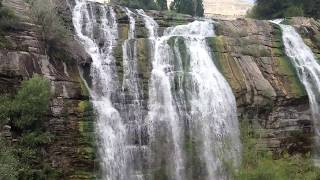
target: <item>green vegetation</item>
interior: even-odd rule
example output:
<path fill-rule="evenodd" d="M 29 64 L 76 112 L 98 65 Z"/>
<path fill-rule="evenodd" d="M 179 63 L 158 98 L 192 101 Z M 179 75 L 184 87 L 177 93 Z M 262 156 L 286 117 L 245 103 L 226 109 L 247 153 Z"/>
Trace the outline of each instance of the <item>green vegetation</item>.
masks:
<path fill-rule="evenodd" d="M 6 171 L 7 168 L 7 176 L 13 179 L 47 179 L 47 177 L 55 177 L 60 173 L 50 168 L 48 164 L 42 160 L 44 155 L 43 151 L 46 145 L 53 140 L 53 136 L 47 131 L 44 123 L 49 110 L 50 90 L 49 81 L 45 78 L 35 74 L 30 80 L 23 81 L 16 95 L 12 96 L 1 96 L 0 99 L 2 103 L 0 105 L 0 123 L 1 127 L 6 124 L 10 125 L 12 129 L 12 137 L 18 140 L 18 141 L 10 146 L 1 144 L 8 144 L 0 138 L 1 147 L 8 147 L 6 148 L 1 148 L 0 153 L 0 171 Z M 0 176 L 3 177 L 2 172 L 0 172 Z"/>
<path fill-rule="evenodd" d="M 175 1 L 170 4 L 170 10 L 174 11 L 178 13 L 187 14 L 195 16 L 203 16 L 204 14 L 203 0 L 173 0 Z M 138 9 L 143 9 L 164 10 L 168 10 L 167 6 L 168 8 L 167 0 L 155 0 L 157 1 L 151 0 L 111 0 L 111 3 Z"/>
<path fill-rule="evenodd" d="M 13 11 L 12 11 L 6 7 L 5 8 L 2 4 L 2 0 L 0 0 L 0 48 L 5 48 L 10 47 L 10 42 L 5 38 L 5 34 L 9 31 L 13 31 L 18 29 L 19 28 L 18 23 L 18 19 Z"/>
<path fill-rule="evenodd" d="M 158 0 L 156 1 L 158 6 L 160 10 L 168 10 L 168 7 L 167 0 Z"/>
<path fill-rule="evenodd" d="M 320 0 L 280 0 L 282 1 L 276 0 L 256 0 L 255 6 L 253 8 L 249 13 L 248 16 L 253 18 L 262 19 L 271 19 L 287 17 L 300 16 L 305 16 L 317 18 L 320 18 Z"/>
<path fill-rule="evenodd" d="M 137 9 L 150 9 L 157 10 L 161 9 L 160 7 L 164 6 L 162 5 L 167 3 L 163 2 L 167 0 L 159 0 L 156 2 L 160 3 L 158 7 L 158 4 L 153 0 L 111 0 L 111 4 L 112 3 Z"/>
<path fill-rule="evenodd" d="M 187 14 L 195 16 L 200 16 L 200 17 L 204 15 L 203 0 L 174 0 L 170 6 L 170 9 L 175 11 L 179 13 Z"/>
<path fill-rule="evenodd" d="M 0 179 L 9 179 L 7 180 L 16 179 L 14 178 L 18 176 L 18 167 L 19 163 L 16 157 L 13 153 L 13 149 L 1 138 L 0 139 Z"/>
<path fill-rule="evenodd" d="M 5 31 L 15 29 L 17 24 L 17 18 L 14 12 L 9 9 L 8 8 L 3 6 L 2 1 L 3 0 L 0 0 L 0 31 Z"/>
<path fill-rule="evenodd" d="M 28 0 L 31 6 L 31 16 L 35 24 L 41 25 L 42 38 L 46 46 L 45 49 L 48 55 L 52 58 L 64 60 L 70 59 L 65 50 L 65 48 L 70 40 L 72 36 L 71 32 L 67 28 L 60 16 L 58 14 L 58 7 L 53 1 L 49 0 Z"/>
<path fill-rule="evenodd" d="M 316 180 L 320 178 L 320 169 L 314 166 L 309 154 L 299 154 L 289 155 L 288 153 L 284 153 L 279 157 L 275 158 L 272 153 L 262 148 L 258 148 L 259 135 L 252 129 L 254 129 L 248 121 L 243 121 L 241 126 L 243 149 L 243 155 L 242 164 L 240 168 L 237 172 L 234 172 L 234 179 L 239 180 L 301 180 Z"/>
<path fill-rule="evenodd" d="M 47 80 L 37 75 L 35 75 L 32 79 L 22 82 L 22 86 L 15 97 L 13 98 L 6 96 L 1 97 L 2 103 L 0 106 L 0 117 L 6 120 L 1 123 L 8 123 L 8 121 L 18 129 L 23 132 L 27 129 L 29 129 L 32 127 L 37 127 L 41 124 L 41 120 L 48 110 L 49 98 L 50 93 L 49 88 L 49 84 Z"/>

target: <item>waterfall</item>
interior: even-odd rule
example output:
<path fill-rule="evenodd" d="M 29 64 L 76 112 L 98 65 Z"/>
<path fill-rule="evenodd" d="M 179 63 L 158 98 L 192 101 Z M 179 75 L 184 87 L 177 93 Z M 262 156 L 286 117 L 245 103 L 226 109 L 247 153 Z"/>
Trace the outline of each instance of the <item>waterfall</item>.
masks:
<path fill-rule="evenodd" d="M 116 44 L 116 40 L 118 35 L 117 28 L 117 24 L 114 10 L 110 7 L 95 4 L 80 0 L 76 0 L 76 4 L 73 11 L 73 21 L 76 33 L 79 39 L 92 59 L 92 63 L 90 71 L 92 82 L 90 93 L 93 105 L 97 115 L 96 127 L 99 140 L 99 152 L 102 163 L 102 168 L 104 179 L 110 180 L 121 179 L 126 179 L 126 155 L 125 147 L 126 137 L 125 127 L 121 120 L 120 113 L 112 106 L 111 97 L 114 95 L 116 87 L 114 59 L 112 53 L 112 49 Z M 101 16 L 97 17 L 96 11 L 99 11 Z"/>
<path fill-rule="evenodd" d="M 158 27 L 159 27 L 156 21 L 151 17 L 145 14 L 145 12 L 141 9 L 136 11 L 138 12 L 138 14 L 143 17 L 144 21 L 145 21 L 145 25 L 149 32 L 149 37 L 150 39 L 154 39 L 154 38 L 158 37 Z"/>
<path fill-rule="evenodd" d="M 129 162 L 127 162 L 130 166 L 130 179 L 144 179 L 143 171 L 144 171 L 143 163 L 143 159 L 149 155 L 149 149 L 146 145 L 146 141 L 144 135 L 146 134 L 145 129 L 143 102 L 143 92 L 139 82 L 139 78 L 137 54 L 137 45 L 135 37 L 135 30 L 136 22 L 135 17 L 137 15 L 127 8 L 123 9 L 129 18 L 130 26 L 129 24 L 128 39 L 122 44 L 123 60 L 123 69 L 122 96 L 122 103 L 123 110 L 121 111 L 121 115 L 123 120 L 126 124 L 127 138 L 127 148 L 129 156 L 127 157 Z"/>
<path fill-rule="evenodd" d="M 303 84 L 307 92 L 314 122 L 315 134 L 315 144 L 316 146 L 314 159 L 316 164 L 320 166 L 320 108 L 320 66 L 317 60 L 309 47 L 306 45 L 301 37 L 295 30 L 292 26 L 287 25 L 279 24 L 282 30 L 283 35 L 283 39 L 287 56 L 291 59 L 296 69 L 298 76 L 300 80 Z M 280 21 L 277 22 L 280 23 Z"/>
<path fill-rule="evenodd" d="M 158 36 L 159 27 L 156 21 L 142 10 L 132 10 L 125 8 L 108 6 L 83 0 L 76 0 L 73 9 L 73 22 L 78 38 L 92 59 L 90 78 L 88 82 L 92 103 L 97 116 L 96 130 L 98 135 L 99 151 L 101 162 L 102 178 L 109 180 L 139 180 L 160 179 L 177 180 L 206 179 L 215 180 L 229 178 L 223 166 L 225 161 L 232 162 L 235 166 L 239 165 L 240 157 L 240 143 L 235 98 L 228 83 L 216 67 L 210 50 L 207 45 L 206 38 L 215 36 L 213 21 L 196 21 L 188 24 L 168 28 L 164 31 L 163 36 Z M 148 102 L 144 102 L 145 98 L 140 81 L 138 61 L 137 43 L 136 28 L 142 24 L 139 20 L 143 21 L 145 26 L 148 30 L 149 58 L 152 68 L 150 73 Z M 118 36 L 118 27 L 116 13 L 122 10 L 128 18 L 129 23 L 128 38 L 120 43 Z M 119 45 L 122 49 L 122 59 L 123 77 L 118 77 L 116 61 L 112 50 Z"/>
<path fill-rule="evenodd" d="M 236 109 L 236 103 L 230 87 L 214 64 L 208 47 L 206 43 L 206 37 L 214 37 L 213 23 L 209 21 L 196 21 L 187 25 L 183 25 L 170 28 L 166 30 L 163 36 L 157 39 L 155 47 L 155 56 L 152 64 L 153 66 L 150 93 L 150 118 L 154 129 L 160 130 L 159 126 L 164 125 L 169 126 L 163 134 L 170 134 L 172 143 L 172 147 L 173 151 L 169 158 L 175 166 L 174 179 L 186 179 L 186 155 L 184 151 L 185 134 L 189 134 L 193 139 L 197 147 L 195 147 L 201 161 L 205 163 L 208 179 L 225 179 L 222 171 L 223 161 L 231 160 L 235 165 L 239 165 L 240 145 L 238 123 Z M 180 49 L 179 45 L 183 44 L 186 52 Z M 157 137 L 162 133 L 157 132 Z M 183 112 L 189 108 L 189 112 Z"/>

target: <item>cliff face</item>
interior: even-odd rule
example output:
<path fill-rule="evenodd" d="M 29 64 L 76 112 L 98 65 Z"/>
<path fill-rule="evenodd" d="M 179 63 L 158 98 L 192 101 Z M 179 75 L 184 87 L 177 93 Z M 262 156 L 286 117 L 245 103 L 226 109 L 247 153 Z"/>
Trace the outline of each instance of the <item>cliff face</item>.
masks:
<path fill-rule="evenodd" d="M 39 25 L 34 24 L 28 14 L 28 5 L 22 0 L 9 0 L 4 2 L 5 5 L 13 9 L 20 18 L 19 28 L 6 34 L 1 41 L 2 47 L 0 51 L 0 94 L 13 93 L 19 86 L 21 81 L 31 78 L 34 73 L 45 76 L 50 80 L 51 86 L 52 97 L 50 105 L 50 115 L 45 117 L 47 129 L 54 135 L 54 142 L 48 145 L 44 153 L 44 161 L 61 171 L 67 179 L 78 179 L 83 176 L 90 177 L 90 173 L 94 171 L 95 160 L 95 153 L 94 144 L 92 111 L 88 107 L 87 109 L 89 96 L 79 74 L 78 66 L 78 62 L 87 60 L 86 55 L 79 44 L 75 41 L 71 42 L 67 47 L 63 47 L 66 51 L 61 58 L 53 57 L 46 55 Z"/>
<path fill-rule="evenodd" d="M 306 152 L 311 150 L 313 130 L 308 99 L 305 90 L 300 82 L 290 61 L 285 54 L 279 27 L 266 21 L 259 21 L 247 19 L 239 19 L 232 21 L 216 20 L 216 31 L 217 37 L 207 39 L 208 44 L 210 45 L 215 62 L 231 86 L 236 97 L 240 119 L 249 119 L 261 133 L 261 146 L 269 148 L 277 152 L 287 150 L 293 153 L 298 151 Z M 81 78 L 78 66 L 83 69 L 85 77 L 89 80 L 88 72 L 90 65 L 90 59 L 76 40 L 72 41 L 65 49 L 68 55 L 62 58 L 50 57 L 46 55 L 38 26 L 32 23 L 28 17 L 23 17 L 20 30 L 6 34 L 4 47 L 0 49 L 0 94 L 9 93 L 16 90 L 22 80 L 29 78 L 35 73 L 45 76 L 50 80 L 53 95 L 51 102 L 51 112 L 47 124 L 49 130 L 55 137 L 55 141 L 47 147 L 46 152 L 47 161 L 55 168 L 62 169 L 65 179 L 72 179 L 91 178 L 92 174 L 97 168 L 95 151 L 94 128 L 94 120 L 89 101 L 89 95 Z M 151 68 L 148 34 L 142 19 L 138 17 L 137 22 L 137 39 L 135 39 L 137 46 L 139 77 L 144 94 L 143 102 L 146 112 L 148 109 L 147 104 L 149 83 Z M 319 22 L 304 18 L 293 18 L 289 22 L 297 28 L 316 55 L 320 58 L 320 27 Z M 122 42 L 128 38 L 129 21 L 121 7 L 114 7 L 117 14 L 119 33 L 118 45 L 114 49 L 118 76 L 121 83 L 123 74 L 122 55 Z M 146 13 L 158 21 L 160 34 L 167 27 L 187 23 L 193 21 L 193 17 L 151 11 Z M 20 11 L 28 6 L 21 0 L 6 0 L 7 5 L 11 7 L 19 14 L 27 14 Z M 71 23 L 71 12 L 65 3 L 61 9 L 65 21 Z"/>
<path fill-rule="evenodd" d="M 218 21 L 217 29 L 216 31 L 218 36 L 209 40 L 216 58 L 216 62 L 232 87 L 237 99 L 238 109 L 241 118 L 252 120 L 256 127 L 262 128 L 261 141 L 261 145 L 281 152 L 285 150 L 289 152 L 310 150 L 308 145 L 303 146 L 299 149 L 295 146 L 305 142 L 292 142 L 292 137 L 301 134 L 308 139 L 313 134 L 312 122 L 309 111 L 308 98 L 303 86 L 300 82 L 291 61 L 285 54 L 282 39 L 281 30 L 276 26 L 267 21 L 258 21 L 247 19 L 232 21 Z"/>

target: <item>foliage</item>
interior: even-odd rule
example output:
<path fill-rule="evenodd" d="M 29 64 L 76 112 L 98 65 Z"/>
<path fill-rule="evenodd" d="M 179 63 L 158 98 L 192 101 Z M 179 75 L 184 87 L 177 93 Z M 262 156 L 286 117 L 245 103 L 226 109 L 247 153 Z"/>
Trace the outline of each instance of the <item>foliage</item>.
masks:
<path fill-rule="evenodd" d="M 49 84 L 48 80 L 38 75 L 34 75 L 30 80 L 22 82 L 22 85 L 14 99 L 11 108 L 11 119 L 16 127 L 23 129 L 29 128 L 32 126 L 38 126 L 43 118 L 46 114 L 48 110 L 49 106 L 49 102 L 50 94 Z"/>
<path fill-rule="evenodd" d="M 159 9 L 158 5 L 156 4 L 154 0 L 111 0 L 111 4 L 112 3 L 120 5 L 125 6 L 132 8 L 139 9 L 151 9 L 155 10 Z M 161 2 L 164 0 L 160 0 Z"/>
<path fill-rule="evenodd" d="M 158 0 L 156 1 L 158 6 L 160 10 L 167 10 L 168 8 L 167 0 Z"/>
<path fill-rule="evenodd" d="M 204 15 L 203 0 L 174 0 L 172 4 L 170 6 L 171 10 L 173 10 L 179 13 L 187 14 L 192 15 L 198 16 L 202 16 Z"/>
<path fill-rule="evenodd" d="M 196 0 L 196 4 L 195 9 L 196 7 L 195 11 L 195 15 L 200 17 L 204 16 L 204 9 L 203 0 L 198 0 L 197 2 Z"/>
<path fill-rule="evenodd" d="M 320 10 L 319 12 L 320 6 L 320 0 L 303 0 L 303 2 L 304 12 L 305 16 L 312 17 L 319 19 L 320 19 Z"/>
<path fill-rule="evenodd" d="M 19 26 L 17 26 L 18 22 L 18 19 L 14 12 L 8 8 L 3 6 L 2 4 L 2 0 L 0 0 L 0 31 L 14 30 L 15 29 Z"/>
<path fill-rule="evenodd" d="M 252 9 L 249 13 L 248 16 L 253 18 L 262 19 L 271 19 L 287 17 L 300 16 L 307 16 L 316 18 L 320 18 L 320 14 L 319 10 L 320 6 L 320 0 L 280 0 L 282 1 L 276 0 L 257 0 L 254 7 Z"/>
<path fill-rule="evenodd" d="M 47 0 L 30 0 L 29 2 L 31 5 L 31 16 L 35 23 L 41 25 L 41 30 L 43 38 L 45 42 L 48 47 L 46 48 L 48 49 L 51 47 L 56 47 L 63 46 L 70 39 L 71 35 L 70 31 L 67 29 L 62 20 L 58 14 L 58 6 L 53 2 L 55 1 Z"/>
<path fill-rule="evenodd" d="M 299 180 L 303 179 L 308 180 L 315 180 L 320 178 L 320 169 L 314 166 L 309 154 L 298 154 L 291 156 L 285 153 L 279 158 L 275 159 L 272 155 L 272 153 L 266 150 L 257 148 L 258 144 L 258 134 L 251 129 L 253 129 L 247 121 L 243 121 L 241 127 L 242 138 L 243 148 L 243 155 L 242 164 L 239 170 L 234 173 L 234 179 L 241 180 L 257 180 L 255 179 L 264 180 L 288 180 L 286 179 L 295 180 Z"/>
<path fill-rule="evenodd" d="M 49 107 L 49 103 L 50 93 L 49 84 L 48 80 L 38 75 L 34 75 L 31 79 L 27 81 L 23 81 L 20 89 L 15 97 L 4 96 L 0 97 L 0 99 L 2 102 L 0 106 L 0 116 L 2 120 L 1 124 L 5 124 L 9 122 L 17 128 L 21 130 L 29 129 L 33 126 L 36 127 L 40 124 L 41 119 L 45 116 L 47 112 Z"/>
<path fill-rule="evenodd" d="M 179 13 L 188 14 L 193 15 L 194 5 L 192 0 L 174 0 L 173 3 L 171 11 L 172 10 L 173 10 Z"/>
<path fill-rule="evenodd" d="M 22 145 L 27 146 L 33 148 L 37 148 L 37 147 L 45 145 L 51 142 L 52 138 L 53 138 L 51 134 L 47 132 L 31 132 L 29 133 L 25 133 L 22 137 L 21 141 Z"/>
<path fill-rule="evenodd" d="M 13 152 L 12 148 L 6 144 L 4 140 L 1 137 L 0 140 L 0 179 L 9 179 L 7 180 L 15 179 L 16 176 L 17 178 L 18 173 L 17 168 L 19 163 Z"/>
<path fill-rule="evenodd" d="M 2 127 L 7 124 L 9 123 L 10 119 L 11 110 L 10 109 L 12 105 L 12 102 L 10 97 L 8 96 L 0 96 L 0 103 L 1 101 L 0 106 L 0 127 Z"/>
<path fill-rule="evenodd" d="M 0 96 L 1 103 L 0 106 L 0 116 L 1 120 L 0 125 L 9 124 L 11 125 L 15 135 L 20 140 L 10 149 L 6 151 L 8 159 L 4 159 L 7 161 L 12 161 L 12 165 L 16 160 L 20 161 L 18 165 L 10 168 L 14 168 L 16 173 L 12 175 L 14 179 L 44 179 L 45 174 L 48 173 L 45 163 L 41 161 L 42 157 L 43 148 L 52 141 L 53 137 L 46 129 L 44 125 L 44 119 L 45 119 L 49 109 L 50 91 L 49 81 L 45 78 L 35 74 L 30 80 L 23 81 L 16 95 L 12 96 Z M 0 148 L 0 167 L 7 167 L 4 164 L 10 165 L 10 162 L 4 163 L 2 156 L 3 151 Z M 1 145 L 1 140 L 0 143 L 1 147 L 6 147 Z"/>

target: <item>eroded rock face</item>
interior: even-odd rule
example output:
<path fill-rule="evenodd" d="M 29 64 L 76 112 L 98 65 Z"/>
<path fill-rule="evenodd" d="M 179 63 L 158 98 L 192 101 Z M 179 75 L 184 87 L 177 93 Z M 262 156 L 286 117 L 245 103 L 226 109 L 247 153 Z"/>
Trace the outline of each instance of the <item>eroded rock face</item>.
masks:
<path fill-rule="evenodd" d="M 45 123 L 49 132 L 54 136 L 54 141 L 46 147 L 44 161 L 63 173 L 63 178 L 67 179 L 92 178 L 95 170 L 95 151 L 94 128 L 92 114 L 88 100 L 88 94 L 79 75 L 78 63 L 89 62 L 91 61 L 77 41 L 72 40 L 63 48 L 67 58 L 56 58 L 46 55 L 39 26 L 34 24 L 31 19 L 27 15 L 28 5 L 22 0 L 6 0 L 3 4 L 14 10 L 21 19 L 18 30 L 8 32 L 5 36 L 5 39 L 1 41 L 3 48 L 0 49 L 0 94 L 14 93 L 20 85 L 21 81 L 31 78 L 35 74 L 43 75 L 49 79 L 51 84 L 52 99 L 50 105 L 50 114 Z M 4 134 L 7 137 L 11 130 L 5 129 Z M 20 17 L 23 13 L 24 17 Z"/>
<path fill-rule="evenodd" d="M 216 20 L 215 30 L 217 37 L 207 39 L 208 43 L 212 49 L 212 53 L 215 62 L 231 86 L 237 99 L 238 109 L 239 116 L 241 120 L 248 120 L 252 121 L 256 129 L 262 129 L 261 138 L 260 142 L 262 147 L 270 148 L 275 152 L 280 152 L 287 151 L 291 153 L 300 152 L 307 152 L 311 150 L 313 132 L 312 121 L 310 113 L 308 98 L 304 88 L 298 78 L 290 59 L 286 56 L 282 40 L 282 34 L 279 27 L 267 21 L 263 21 L 248 19 L 238 19 L 232 21 Z M 145 94 L 144 98 L 148 96 L 148 82 L 151 69 L 150 56 L 148 49 L 148 41 L 145 36 L 139 36 L 139 34 L 147 34 L 140 32 L 145 32 L 144 24 L 138 19 L 137 23 L 138 45 L 138 57 L 140 72 L 139 76 L 143 85 Z M 305 30 L 306 42 L 311 41 L 309 45 L 313 50 L 316 55 L 319 50 L 317 43 L 317 34 L 319 31 L 319 23 L 311 19 L 303 18 L 293 18 L 292 23 L 296 22 L 296 28 Z M 117 11 L 120 30 L 119 45 L 127 38 L 128 26 L 128 20 L 119 8 Z M 154 12 L 146 12 L 153 17 L 160 25 L 160 35 L 165 27 L 174 25 L 175 19 L 171 19 L 160 13 Z M 115 49 L 115 55 L 118 61 L 119 77 L 122 77 L 121 61 L 122 63 L 121 45 Z M 186 17 L 185 21 L 177 21 L 185 23 L 192 21 L 192 18 Z M 300 148 L 296 148 L 294 144 L 302 144 Z M 303 139 L 295 138 L 296 136 L 303 137 Z"/>
<path fill-rule="evenodd" d="M 288 23 L 293 25 L 298 31 L 302 36 L 306 44 L 307 45 L 311 48 L 314 54 L 317 58 L 319 61 L 320 57 L 320 22 L 319 20 L 317 21 L 311 18 L 297 17 L 289 19 L 288 18 Z"/>
<path fill-rule="evenodd" d="M 287 150 L 293 153 L 298 151 L 303 152 L 310 151 L 313 132 L 308 100 L 306 93 L 296 74 L 295 70 L 284 52 L 280 28 L 266 21 L 259 21 L 247 19 L 239 19 L 231 21 L 217 20 L 216 29 L 217 37 L 207 39 L 212 51 L 215 62 L 230 84 L 237 99 L 238 109 L 240 119 L 250 119 L 257 129 L 261 129 L 261 147 L 266 147 L 278 152 Z M 6 47 L 0 49 L 0 94 L 10 93 L 17 89 L 21 81 L 29 78 L 35 73 L 43 75 L 50 79 L 53 96 L 51 103 L 51 113 L 47 123 L 48 129 L 55 135 L 56 139 L 47 149 L 47 160 L 53 167 L 62 169 L 65 179 L 88 179 L 92 177 L 97 165 L 95 158 L 94 124 L 94 120 L 89 102 L 89 95 L 81 79 L 78 66 L 83 69 L 87 78 L 91 60 L 77 41 L 72 41 L 65 49 L 70 56 L 71 62 L 64 59 L 57 59 L 47 56 L 43 48 L 43 43 L 39 35 L 39 29 L 26 18 L 19 31 L 11 32 L 6 35 Z M 142 19 L 138 17 L 136 26 L 137 30 L 137 56 L 140 82 L 144 95 L 142 100 L 146 112 L 148 109 L 147 104 L 149 83 L 151 68 L 151 53 L 146 29 Z M 301 18 L 294 18 L 289 21 L 297 28 L 316 55 L 320 56 L 320 43 L 319 22 L 311 19 Z M 129 21 L 121 7 L 115 7 L 118 20 L 119 35 L 118 44 L 114 49 L 114 53 L 119 81 L 123 75 L 122 56 L 122 43 L 128 37 Z M 192 17 L 185 15 L 178 16 L 171 14 L 152 11 L 148 11 L 148 15 L 153 16 L 160 26 L 159 33 L 160 35 L 166 27 L 187 23 L 193 21 Z M 72 8 L 72 0 L 68 2 L 56 0 L 62 3 L 60 10 L 65 21 L 72 31 L 70 4 Z M 12 0 L 21 3 L 23 0 Z"/>
<path fill-rule="evenodd" d="M 239 116 L 243 119 L 249 119 L 255 124 L 256 128 L 262 128 L 261 141 L 262 146 L 272 149 L 277 152 L 290 151 L 288 152 L 301 151 L 305 152 L 310 150 L 310 144 L 301 149 L 293 149 L 292 141 L 289 143 L 294 135 L 299 134 L 310 140 L 313 135 L 312 121 L 310 114 L 308 99 L 304 88 L 297 77 L 296 72 L 289 59 L 285 54 L 282 39 L 281 31 L 278 26 L 274 25 L 267 21 L 259 21 L 248 19 L 239 19 L 234 21 L 219 21 L 216 28 L 217 38 L 207 39 L 212 48 L 216 63 L 218 65 L 233 89 L 237 99 Z"/>

